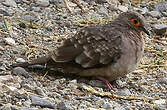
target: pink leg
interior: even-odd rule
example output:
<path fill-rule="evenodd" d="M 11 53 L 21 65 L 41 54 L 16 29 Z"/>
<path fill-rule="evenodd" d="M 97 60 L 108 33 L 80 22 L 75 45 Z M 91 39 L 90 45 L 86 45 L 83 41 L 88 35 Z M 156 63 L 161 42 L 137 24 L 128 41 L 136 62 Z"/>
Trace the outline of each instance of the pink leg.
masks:
<path fill-rule="evenodd" d="M 97 77 L 98 79 L 104 81 L 107 86 L 110 90 L 114 90 L 115 92 L 115 90 L 108 80 L 102 77 Z"/>

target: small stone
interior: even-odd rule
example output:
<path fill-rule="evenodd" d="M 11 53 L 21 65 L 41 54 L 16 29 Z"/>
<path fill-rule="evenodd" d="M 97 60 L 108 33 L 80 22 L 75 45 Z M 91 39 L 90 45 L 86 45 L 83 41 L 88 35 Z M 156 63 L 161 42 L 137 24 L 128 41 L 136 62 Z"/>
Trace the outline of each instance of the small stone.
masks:
<path fill-rule="evenodd" d="M 167 28 L 167 25 L 165 24 L 155 24 L 153 28 L 154 32 L 158 35 L 161 35 L 165 33 Z"/>
<path fill-rule="evenodd" d="M 89 108 L 84 104 L 80 104 L 79 106 L 79 110 L 86 110 L 84 109 Z"/>
<path fill-rule="evenodd" d="M 54 109 L 54 103 L 53 103 L 46 99 L 38 97 L 39 96 L 35 96 L 31 95 L 30 97 L 32 104 L 32 105 L 36 106 L 47 107 L 45 108 L 50 108 Z"/>
<path fill-rule="evenodd" d="M 4 2 L 6 0 L 0 0 L 0 3 Z"/>
<path fill-rule="evenodd" d="M 114 107 L 113 106 L 112 104 L 107 102 L 108 103 L 104 103 L 102 106 L 102 108 L 104 108 L 106 110 L 110 110 Z"/>
<path fill-rule="evenodd" d="M 64 0 L 49 0 L 50 4 L 59 4 L 64 2 Z"/>
<path fill-rule="evenodd" d="M 32 9 L 36 12 L 40 12 L 41 10 L 41 8 L 39 7 L 32 7 Z"/>
<path fill-rule="evenodd" d="M 125 108 L 121 106 L 122 107 L 117 106 L 112 110 L 125 110 Z"/>
<path fill-rule="evenodd" d="M 0 45 L 0 50 L 2 51 L 6 50 L 1 46 Z"/>
<path fill-rule="evenodd" d="M 37 19 L 33 16 L 29 15 L 26 15 L 21 18 L 24 20 L 30 22 L 35 21 Z"/>
<path fill-rule="evenodd" d="M 39 108 L 30 108 L 26 107 L 28 108 L 22 108 L 18 110 L 39 110 Z M 15 110 L 15 109 L 14 108 L 14 110 Z M 17 109 L 16 108 L 16 110 L 17 110 Z"/>
<path fill-rule="evenodd" d="M 36 89 L 35 89 L 38 95 L 45 96 L 47 96 L 44 92 L 40 87 L 36 87 Z"/>
<path fill-rule="evenodd" d="M 4 66 L 0 66 L 0 71 L 6 71 L 6 68 Z"/>
<path fill-rule="evenodd" d="M 15 45 L 16 44 L 14 39 L 10 38 L 4 38 L 5 43 L 9 45 Z"/>
<path fill-rule="evenodd" d="M 8 91 L 14 92 L 14 91 L 18 89 L 16 88 L 11 86 L 3 85 L 3 89 L 4 89 Z"/>
<path fill-rule="evenodd" d="M 45 7 L 49 6 L 49 0 L 35 0 L 35 3 L 40 6 Z"/>
<path fill-rule="evenodd" d="M 143 73 L 145 71 L 141 69 L 137 69 L 139 70 L 134 70 L 133 73 Z"/>
<path fill-rule="evenodd" d="M 161 13 L 157 11 L 151 11 L 147 13 L 149 14 L 147 15 L 149 15 L 154 18 L 160 18 L 161 17 Z"/>
<path fill-rule="evenodd" d="M 31 76 L 29 74 L 24 68 L 20 67 L 16 67 L 12 69 L 12 74 L 21 75 L 27 78 L 27 77 Z"/>
<path fill-rule="evenodd" d="M 0 106 L 0 110 L 12 110 L 11 107 L 13 105 L 9 104 L 7 104 L 3 105 L 1 108 Z"/>
<path fill-rule="evenodd" d="M 17 57 L 16 62 L 21 63 L 25 62 L 26 61 L 22 58 L 18 58 Z"/>
<path fill-rule="evenodd" d="M 6 10 L 0 9 L 0 14 L 2 14 L 4 16 L 10 16 L 10 15 Z"/>
<path fill-rule="evenodd" d="M 161 2 L 155 5 L 154 6 L 156 11 L 162 12 L 167 10 L 167 2 Z"/>
<path fill-rule="evenodd" d="M 95 108 L 90 107 L 86 110 L 100 110 Z"/>
<path fill-rule="evenodd" d="M 129 89 L 125 89 L 121 90 L 115 93 L 121 96 L 130 96 L 131 95 L 131 91 L 130 93 Z"/>
<path fill-rule="evenodd" d="M 26 28 L 26 24 L 22 22 L 18 24 L 20 25 L 19 26 L 22 28 Z"/>
<path fill-rule="evenodd" d="M 158 105 L 162 105 L 167 103 L 165 99 L 158 99 L 160 100 L 155 100 L 155 102 L 154 103 Z"/>
<path fill-rule="evenodd" d="M 31 105 L 31 100 L 29 99 L 24 102 L 23 103 L 24 107 L 30 107 Z"/>
<path fill-rule="evenodd" d="M 17 5 L 15 1 L 13 0 L 4 0 L 6 1 L 2 3 L 3 5 L 11 7 L 17 7 Z"/>
<path fill-rule="evenodd" d="M 119 4 L 118 9 L 123 12 L 127 12 L 128 11 L 128 7 L 121 5 L 120 6 Z"/>
<path fill-rule="evenodd" d="M 22 88 L 23 87 L 30 90 L 35 90 L 35 87 L 29 84 L 22 84 Z"/>
<path fill-rule="evenodd" d="M 128 83 L 121 81 L 123 80 L 118 79 L 117 81 L 116 79 L 116 83 L 120 89 L 121 88 L 122 88 L 126 86 L 127 84 Z"/>
<path fill-rule="evenodd" d="M 57 109 L 60 110 L 72 110 L 72 109 L 68 103 L 66 102 L 61 102 L 57 104 Z"/>
<path fill-rule="evenodd" d="M 160 83 L 167 84 L 167 77 L 165 77 L 161 79 L 160 82 Z"/>
<path fill-rule="evenodd" d="M 93 94 L 92 98 L 93 101 L 97 101 L 102 99 L 101 98 L 94 95 Z"/>
<path fill-rule="evenodd" d="M 69 81 L 72 83 L 75 83 L 76 85 L 77 81 L 75 78 L 74 80 Z"/>
<path fill-rule="evenodd" d="M 107 87 L 104 83 L 103 81 L 97 80 L 93 80 L 89 81 L 89 84 L 94 87 L 99 87 L 103 88 Z"/>
<path fill-rule="evenodd" d="M 13 81 L 13 76 L 11 75 L 1 75 L 0 78 L 0 83 L 4 83 L 8 82 Z"/>
<path fill-rule="evenodd" d="M 99 8 L 98 13 L 104 15 L 108 16 L 108 10 L 106 8 L 102 7 L 100 7 L 100 10 Z"/>

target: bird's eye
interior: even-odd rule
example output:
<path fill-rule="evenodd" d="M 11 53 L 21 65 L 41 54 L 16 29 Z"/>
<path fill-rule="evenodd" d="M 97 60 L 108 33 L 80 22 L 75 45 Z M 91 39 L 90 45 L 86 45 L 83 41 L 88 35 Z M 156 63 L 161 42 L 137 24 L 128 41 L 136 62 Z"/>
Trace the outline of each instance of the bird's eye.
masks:
<path fill-rule="evenodd" d="M 137 19 L 132 18 L 131 21 L 131 23 L 138 27 L 139 26 L 141 26 L 140 20 L 139 22 Z"/>

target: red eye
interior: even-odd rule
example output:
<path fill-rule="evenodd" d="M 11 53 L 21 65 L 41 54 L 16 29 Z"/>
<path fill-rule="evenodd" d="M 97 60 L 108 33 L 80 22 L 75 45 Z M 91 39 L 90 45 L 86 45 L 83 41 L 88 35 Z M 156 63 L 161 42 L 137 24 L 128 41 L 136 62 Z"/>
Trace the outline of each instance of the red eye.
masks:
<path fill-rule="evenodd" d="M 138 27 L 139 26 L 141 26 L 141 23 L 136 19 L 132 18 L 131 21 L 134 25 Z"/>

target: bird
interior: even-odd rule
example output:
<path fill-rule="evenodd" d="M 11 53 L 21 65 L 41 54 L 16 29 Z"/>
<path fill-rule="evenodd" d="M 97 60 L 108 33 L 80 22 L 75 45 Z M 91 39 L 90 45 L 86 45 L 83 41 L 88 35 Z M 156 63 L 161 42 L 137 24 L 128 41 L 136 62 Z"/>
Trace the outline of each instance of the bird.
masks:
<path fill-rule="evenodd" d="M 62 42 L 60 46 L 51 51 L 46 55 L 33 60 L 21 63 L 17 63 L 13 64 L 14 68 L 16 66 L 27 67 L 31 65 L 44 64 L 52 70 L 57 71 L 63 73 L 75 74 L 79 76 L 86 77 L 96 77 L 101 80 L 105 82 L 109 89 L 114 89 L 110 83 L 110 82 L 115 80 L 119 77 L 125 76 L 127 74 L 135 70 L 141 59 L 144 52 L 144 40 L 142 32 L 146 33 L 147 35 L 151 35 L 147 29 L 146 21 L 142 15 L 134 11 L 128 11 L 126 12 L 120 13 L 116 19 L 105 24 L 90 25 L 81 29 L 75 34 L 70 36 Z"/>

